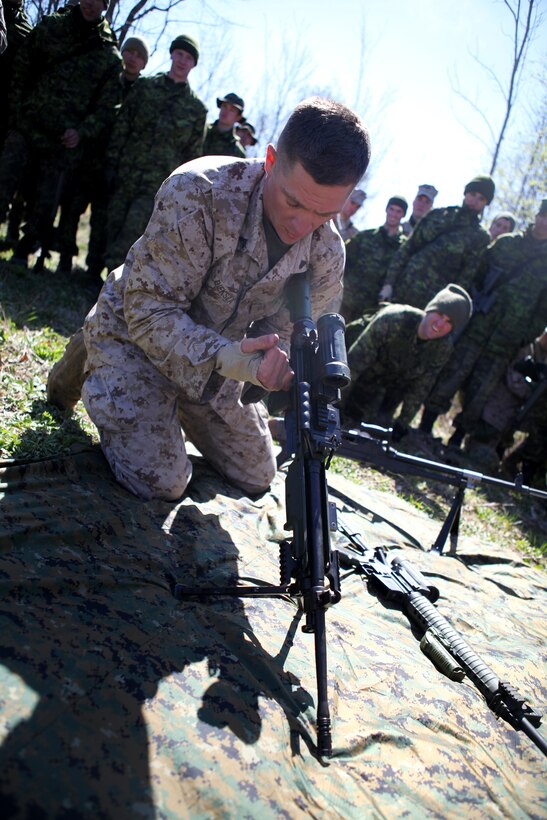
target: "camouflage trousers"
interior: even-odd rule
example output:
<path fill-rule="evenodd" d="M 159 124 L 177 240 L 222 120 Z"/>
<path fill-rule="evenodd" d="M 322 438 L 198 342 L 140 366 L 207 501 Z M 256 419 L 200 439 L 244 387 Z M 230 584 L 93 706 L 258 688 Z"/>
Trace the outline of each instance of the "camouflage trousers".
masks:
<path fill-rule="evenodd" d="M 455 426 L 462 428 L 468 433 L 472 433 L 481 418 L 486 402 L 502 378 L 511 358 L 512 352 L 506 357 L 490 353 L 483 345 L 470 339 L 462 338 L 450 360 L 441 372 L 425 404 L 425 409 L 439 414 L 446 413 L 450 408 L 451 402 L 458 390 L 463 389 L 462 410 L 454 420 Z"/>
<path fill-rule="evenodd" d="M 107 242 L 105 256 L 105 263 L 110 271 L 124 263 L 127 253 L 132 245 L 142 236 L 152 213 L 156 191 L 140 194 L 132 199 L 128 199 L 123 196 L 123 192 L 113 194 L 108 206 L 107 227 Z"/>
<path fill-rule="evenodd" d="M 193 404 L 185 398 L 151 363 L 138 373 L 129 373 L 105 366 L 97 368 L 86 378 L 82 392 L 82 399 L 91 418 L 99 430 L 102 449 L 118 481 L 131 492 L 144 499 L 157 498 L 176 500 L 184 493 L 192 474 L 192 465 L 185 447 L 185 438 L 193 443 L 210 464 L 232 483 L 250 494 L 261 493 L 268 488 L 276 473 L 276 463 L 266 407 L 261 403 L 242 405 L 239 399 L 241 385 L 228 379 L 213 400 L 205 404 Z"/>

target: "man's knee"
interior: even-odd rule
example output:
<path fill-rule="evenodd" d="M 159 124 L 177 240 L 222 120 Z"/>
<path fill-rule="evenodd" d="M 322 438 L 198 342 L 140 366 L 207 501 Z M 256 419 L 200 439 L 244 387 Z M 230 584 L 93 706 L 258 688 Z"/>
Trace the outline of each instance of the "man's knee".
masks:
<path fill-rule="evenodd" d="M 158 467 L 145 464 L 138 466 L 121 457 L 107 435 L 102 435 L 101 440 L 101 446 L 117 481 L 125 488 L 138 497 L 146 501 L 155 499 L 169 501 L 178 501 L 184 494 L 192 475 L 192 467 L 189 459 L 182 460 L 179 464 L 172 467 L 164 466 Z"/>

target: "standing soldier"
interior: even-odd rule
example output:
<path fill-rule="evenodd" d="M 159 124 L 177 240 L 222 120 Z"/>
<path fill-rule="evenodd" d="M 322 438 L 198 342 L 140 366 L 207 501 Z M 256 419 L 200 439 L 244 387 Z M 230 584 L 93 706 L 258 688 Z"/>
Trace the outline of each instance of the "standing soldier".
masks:
<path fill-rule="evenodd" d="M 187 78 L 199 60 L 198 42 L 185 34 L 175 38 L 170 45 L 171 67 L 170 72 L 139 79 L 123 104 L 112 133 L 106 155 L 107 173 L 112 191 L 108 207 L 106 265 L 111 270 L 123 262 L 130 247 L 144 231 L 153 209 L 155 195 L 160 185 L 179 165 L 201 156 L 207 109 L 190 87 Z"/>
<path fill-rule="evenodd" d="M 98 286 L 102 284 L 101 273 L 105 267 L 106 231 L 109 193 L 104 171 L 106 150 L 110 133 L 105 131 L 101 138 L 86 146 L 82 161 L 76 173 L 72 175 L 71 183 L 64 192 L 57 235 L 57 248 L 60 252 L 60 259 L 57 272 L 61 274 L 70 274 L 72 270 L 72 257 L 78 255 L 77 233 L 80 217 L 91 203 L 89 244 L 86 260 L 88 277 Z M 124 101 L 135 85 L 149 58 L 149 48 L 147 43 L 142 37 L 132 36 L 125 40 L 121 48 L 123 68 L 120 78 Z"/>
<path fill-rule="evenodd" d="M 452 398 L 460 388 L 464 389 L 462 411 L 454 421 L 456 430 L 450 441 L 452 446 L 458 447 L 467 433 L 472 434 L 481 417 L 485 403 L 521 346 L 544 329 L 547 312 L 547 199 L 544 199 L 535 220 L 524 235 L 516 234 L 502 235 L 491 245 L 486 254 L 487 270 L 484 279 L 488 281 L 488 274 L 495 274 L 496 288 L 490 291 L 483 290 L 480 298 L 475 298 L 475 313 L 464 335 L 457 342 L 453 355 L 441 372 L 427 401 L 420 428 L 424 433 L 430 433 L 437 416 L 448 411 Z"/>
<path fill-rule="evenodd" d="M 423 184 L 419 186 L 417 194 L 412 203 L 412 212 L 409 219 L 401 225 L 404 233 L 408 238 L 419 222 L 432 208 L 435 198 L 438 193 L 437 189 L 432 185 L 428 184 Z"/>
<path fill-rule="evenodd" d="M 352 218 L 362 206 L 367 197 L 366 192 L 356 187 L 352 192 L 341 211 L 336 218 L 336 226 L 343 240 L 347 242 L 358 234 L 359 230 L 353 223 Z"/>
<path fill-rule="evenodd" d="M 423 308 L 432 296 L 449 282 L 457 283 L 466 289 L 470 289 L 483 253 L 490 241 L 490 235 L 480 226 L 480 217 L 485 206 L 492 201 L 495 190 L 494 182 L 489 175 L 475 177 L 465 186 L 463 205 L 434 209 L 424 216 L 410 236 L 391 261 L 385 281 L 380 293 L 380 300 L 395 301 Z"/>
<path fill-rule="evenodd" d="M 231 92 L 221 98 L 217 98 L 217 105 L 220 110 L 218 119 L 213 123 L 208 125 L 203 150 L 204 155 L 222 155 L 240 158 L 246 156 L 245 149 L 235 129 L 236 124 L 241 121 L 244 108 L 244 100 L 236 94 Z"/>
<path fill-rule="evenodd" d="M 4 220 L 9 205 L 27 169 L 32 166 L 36 181 L 36 193 L 22 239 L 17 244 L 12 261 L 26 266 L 28 255 L 41 246 L 43 250 L 49 247 L 53 222 L 65 180 L 80 160 L 83 148 L 109 128 L 119 106 L 121 57 L 116 45 L 116 39 L 107 21 L 101 17 L 106 5 L 101 0 L 84 0 L 78 5 L 64 8 L 58 13 L 44 17 L 26 38 L 15 58 L 13 84 L 14 130 L 9 132 L 0 163 L 0 221 Z"/>
<path fill-rule="evenodd" d="M 408 207 L 407 201 L 402 196 L 391 196 L 386 207 L 386 222 L 380 227 L 359 232 L 346 246 L 346 262 L 344 278 L 344 295 L 341 311 L 347 323 L 357 323 L 352 327 L 348 327 L 346 341 L 349 346 L 367 323 L 366 317 L 379 310 L 378 293 L 387 272 L 390 261 L 401 246 L 405 239 L 400 223 Z"/>

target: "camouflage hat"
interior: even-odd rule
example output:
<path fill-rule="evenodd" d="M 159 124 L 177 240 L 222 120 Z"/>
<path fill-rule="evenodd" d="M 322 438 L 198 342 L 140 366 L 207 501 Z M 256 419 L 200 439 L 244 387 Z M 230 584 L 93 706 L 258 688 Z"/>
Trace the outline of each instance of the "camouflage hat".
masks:
<path fill-rule="evenodd" d="M 406 214 L 408 207 L 408 203 L 406 199 L 401 196 L 398 195 L 390 197 L 388 201 L 386 208 L 391 205 L 395 205 L 403 209 L 404 214 Z"/>
<path fill-rule="evenodd" d="M 418 191 L 416 196 L 424 195 L 433 203 L 435 198 L 438 194 L 438 190 L 432 185 L 428 184 L 423 184 L 419 186 Z"/>
<path fill-rule="evenodd" d="M 547 198 L 543 199 L 538 212 L 539 215 L 543 215 L 547 214 Z"/>
<path fill-rule="evenodd" d="M 177 48 L 188 52 L 193 56 L 196 64 L 197 65 L 199 57 L 199 45 L 198 40 L 187 35 L 179 35 L 171 42 L 170 49 L 170 53 Z"/>
<path fill-rule="evenodd" d="M 435 295 L 425 307 L 425 312 L 437 311 L 448 316 L 452 323 L 454 330 L 464 326 L 469 320 L 472 314 L 472 302 L 471 298 L 465 289 L 457 284 L 451 283 Z"/>
<path fill-rule="evenodd" d="M 146 65 L 149 58 L 149 47 L 147 42 L 144 38 L 137 36 L 131 36 L 124 41 L 121 47 L 121 53 L 127 50 L 135 50 L 144 61 Z"/>
<path fill-rule="evenodd" d="M 367 195 L 365 191 L 356 187 L 352 192 L 349 198 L 351 201 L 360 206 L 361 206 L 366 199 Z"/>
<path fill-rule="evenodd" d="M 236 132 L 243 131 L 247 131 L 251 136 L 251 144 L 254 145 L 257 143 L 257 139 L 255 135 L 256 134 L 256 130 L 254 126 L 245 120 L 245 121 L 236 124 Z"/>
<path fill-rule="evenodd" d="M 232 92 L 230 92 L 223 97 L 217 98 L 217 105 L 220 109 L 222 103 L 225 102 L 234 106 L 242 112 L 244 109 L 244 103 L 243 99 L 236 94 Z"/>
<path fill-rule="evenodd" d="M 483 195 L 487 199 L 487 204 L 491 204 L 495 191 L 495 183 L 490 175 L 478 175 L 467 183 L 464 189 L 464 195 L 470 192 L 477 192 Z"/>

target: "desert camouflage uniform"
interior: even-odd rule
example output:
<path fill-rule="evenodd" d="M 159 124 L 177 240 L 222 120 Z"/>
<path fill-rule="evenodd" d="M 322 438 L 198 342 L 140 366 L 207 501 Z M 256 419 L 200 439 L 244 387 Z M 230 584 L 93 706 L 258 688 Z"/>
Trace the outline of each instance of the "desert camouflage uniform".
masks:
<path fill-rule="evenodd" d="M 412 233 L 393 258 L 384 282 L 393 286 L 393 300 L 423 309 L 432 297 L 449 283 L 456 283 L 470 291 L 482 255 L 490 240 L 489 234 L 481 227 L 478 214 L 464 206 L 453 206 L 432 210 L 422 218 Z"/>
<path fill-rule="evenodd" d="M 28 250 L 34 240 L 48 238 L 64 178 L 80 161 L 84 147 L 107 130 L 116 115 L 121 97 L 120 74 L 122 59 L 116 45 L 116 39 L 106 19 L 87 24 L 77 5 L 44 18 L 30 33 L 19 50 L 14 63 L 13 94 L 14 130 L 9 132 L 0 163 L 0 217 L 5 214 L 26 168 L 30 165 L 36 175 L 36 200 L 26 229 Z M 76 149 L 65 149 L 61 144 L 61 136 L 68 127 L 78 130 L 80 142 Z"/>
<path fill-rule="evenodd" d="M 448 411 L 453 396 L 460 388 L 464 388 L 465 396 L 462 412 L 454 421 L 456 425 L 471 433 L 480 418 L 486 401 L 504 374 L 507 367 L 522 345 L 543 330 L 547 314 L 547 240 L 534 240 L 531 225 L 525 235 L 509 234 L 500 236 L 487 251 L 486 262 L 491 266 L 500 266 L 508 275 L 519 272 L 507 281 L 501 279 L 494 302 L 487 313 L 475 312 L 470 321 L 463 336 L 457 342 L 452 357 L 440 374 L 426 404 L 427 409 L 439 414 Z"/>
<path fill-rule="evenodd" d="M 123 105 L 114 127 L 107 151 L 106 164 L 115 176 L 114 189 L 108 207 L 108 215 L 106 263 L 111 270 L 123 262 L 130 247 L 142 234 L 151 215 L 154 203 L 154 197 L 161 183 L 180 165 L 202 155 L 204 131 L 207 109 L 187 83 L 177 83 L 165 73 L 138 79 Z"/>
<path fill-rule="evenodd" d="M 395 236 L 389 236 L 384 226 L 359 232 L 346 246 L 346 261 L 344 277 L 344 294 L 341 312 L 348 324 L 366 315 L 376 312 L 379 308 L 378 295 L 384 281 L 390 261 L 405 240 L 401 227 Z"/>
<path fill-rule="evenodd" d="M 203 151 L 203 155 L 217 155 L 232 156 L 236 158 L 246 158 L 246 153 L 245 148 L 236 134 L 233 129 L 223 132 L 218 129 L 218 120 L 211 124 L 208 124 L 204 141 Z"/>
<path fill-rule="evenodd" d="M 102 447 L 119 481 L 141 497 L 181 495 L 192 473 L 180 427 L 215 468 L 247 492 L 264 491 L 277 470 L 264 405 L 241 405 L 241 382 L 222 378 L 216 371 L 216 352 L 230 340 L 241 340 L 252 322 L 258 323 L 257 332 L 278 332 L 282 346 L 288 347 L 292 328 L 283 290 L 290 275 L 311 268 L 313 312 L 318 316 L 340 294 L 344 257 L 343 243 L 331 222 L 293 245 L 270 271 L 263 222 L 262 191 L 265 177 L 263 161 L 202 158 L 177 169 L 158 191 L 153 213 L 143 237 L 130 249 L 125 265 L 110 273 L 97 303 L 86 319 L 87 376 L 83 390 L 84 403 L 101 434 Z"/>
<path fill-rule="evenodd" d="M 382 405 L 386 400 L 390 408 L 404 402 L 398 418 L 399 424 L 405 428 L 409 425 L 428 393 L 437 375 L 450 356 L 452 344 L 449 336 L 434 340 L 424 341 L 417 338 L 417 330 L 425 312 L 414 307 L 396 304 L 384 307 L 375 316 L 348 351 L 348 360 L 352 377 L 352 385 L 344 399 L 344 412 L 350 418 L 369 422 L 384 421 L 380 416 Z"/>

